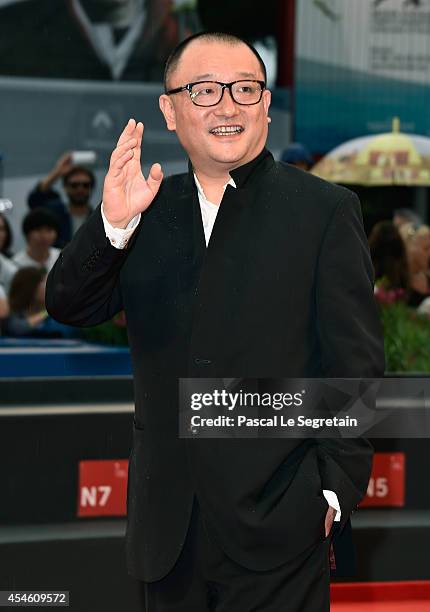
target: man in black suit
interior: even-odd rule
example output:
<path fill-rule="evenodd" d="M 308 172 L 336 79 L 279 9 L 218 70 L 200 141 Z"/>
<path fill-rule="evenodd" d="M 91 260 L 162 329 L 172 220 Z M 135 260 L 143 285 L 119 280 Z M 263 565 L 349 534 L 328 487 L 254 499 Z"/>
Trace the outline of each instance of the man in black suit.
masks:
<path fill-rule="evenodd" d="M 374 377 L 383 374 L 383 343 L 373 295 L 372 270 L 357 197 L 348 190 L 323 181 L 291 166 L 276 163 L 265 145 L 268 133 L 270 93 L 265 87 L 265 67 L 257 53 L 243 41 L 229 35 L 202 34 L 181 43 L 166 65 L 166 92 L 159 100 L 169 130 L 175 130 L 190 159 L 189 172 L 164 179 L 159 164 L 152 165 L 147 180 L 142 175 L 140 161 L 143 125 L 131 119 L 119 139 L 104 182 L 103 202 L 64 250 L 47 283 L 47 309 L 54 318 L 73 325 L 95 325 L 125 308 L 135 377 L 136 406 L 133 445 L 129 466 L 127 552 L 129 572 L 144 582 L 147 612 L 258 611 L 321 612 L 329 609 L 329 548 L 334 517 L 341 531 L 366 490 L 372 459 L 372 447 L 363 439 L 286 440 L 282 439 L 180 439 L 178 435 L 178 377 L 294 378 L 311 377 Z"/>

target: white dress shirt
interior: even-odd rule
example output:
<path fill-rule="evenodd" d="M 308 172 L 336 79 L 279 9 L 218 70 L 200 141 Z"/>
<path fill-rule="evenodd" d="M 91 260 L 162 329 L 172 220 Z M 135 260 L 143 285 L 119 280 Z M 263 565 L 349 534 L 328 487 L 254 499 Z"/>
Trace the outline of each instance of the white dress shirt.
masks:
<path fill-rule="evenodd" d="M 57 260 L 60 253 L 60 249 L 54 247 L 50 247 L 47 260 L 43 264 L 35 260 L 29 255 L 25 249 L 17 253 L 11 260 L 16 264 L 18 268 L 29 267 L 45 268 L 47 274 L 51 270 Z"/>
<path fill-rule="evenodd" d="M 194 173 L 194 179 L 196 184 L 201 212 L 206 244 L 207 246 L 209 241 L 219 208 L 219 206 L 209 201 L 205 195 L 202 186 Z M 121 249 L 125 247 L 138 224 L 141 216 L 140 214 L 132 219 L 125 229 L 115 228 L 109 224 L 104 214 L 102 205 L 101 210 L 106 236 L 114 247 Z M 341 517 L 341 511 L 339 501 L 336 493 L 330 490 L 323 490 L 323 494 L 329 506 L 336 510 L 335 521 L 340 521 Z M 228 184 L 236 188 L 235 181 L 231 177 L 224 187 L 224 191 Z"/>
<path fill-rule="evenodd" d="M 17 265 L 10 259 L 1 253 L 0 254 L 0 286 L 4 286 L 3 287 L 6 293 L 8 293 L 12 279 L 15 274 L 17 270 Z"/>

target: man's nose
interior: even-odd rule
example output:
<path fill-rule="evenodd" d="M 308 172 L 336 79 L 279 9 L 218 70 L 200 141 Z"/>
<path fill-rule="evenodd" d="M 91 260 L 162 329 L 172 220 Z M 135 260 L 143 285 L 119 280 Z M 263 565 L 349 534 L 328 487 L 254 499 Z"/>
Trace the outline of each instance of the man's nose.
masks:
<path fill-rule="evenodd" d="M 231 116 L 235 115 L 238 111 L 237 105 L 233 99 L 230 90 L 226 87 L 223 94 L 221 101 L 214 108 L 216 114 L 227 116 Z"/>

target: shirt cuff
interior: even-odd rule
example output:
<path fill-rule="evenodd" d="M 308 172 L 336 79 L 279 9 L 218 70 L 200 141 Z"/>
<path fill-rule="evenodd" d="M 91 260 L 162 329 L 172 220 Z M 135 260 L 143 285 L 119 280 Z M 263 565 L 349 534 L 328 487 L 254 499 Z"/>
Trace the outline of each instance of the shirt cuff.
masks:
<path fill-rule="evenodd" d="M 112 245 L 113 246 L 118 249 L 124 249 L 127 245 L 129 240 L 140 221 L 141 215 L 140 213 L 132 219 L 129 223 L 125 229 L 114 227 L 108 222 L 104 214 L 103 207 L 102 203 L 101 210 L 101 214 L 103 222 L 106 235 Z"/>
<path fill-rule="evenodd" d="M 336 514 L 334 520 L 335 521 L 337 522 L 341 520 L 341 510 L 338 498 L 335 492 L 334 492 L 330 490 L 323 490 L 323 494 L 325 498 L 329 505 L 330 506 L 336 510 Z"/>

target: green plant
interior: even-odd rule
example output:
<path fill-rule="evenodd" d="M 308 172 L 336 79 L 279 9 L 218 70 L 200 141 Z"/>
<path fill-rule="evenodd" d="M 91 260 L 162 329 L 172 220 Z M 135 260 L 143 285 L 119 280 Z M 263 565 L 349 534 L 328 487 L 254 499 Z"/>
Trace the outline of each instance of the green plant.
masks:
<path fill-rule="evenodd" d="M 381 320 L 383 325 L 386 363 L 386 372 L 430 372 L 430 320 L 425 316 L 421 315 L 401 301 L 395 301 L 390 303 L 380 303 Z"/>
<path fill-rule="evenodd" d="M 82 334 L 84 339 L 90 342 L 118 346 L 128 346 L 127 330 L 124 312 L 122 311 L 116 315 L 113 319 L 96 326 L 84 328 Z"/>

